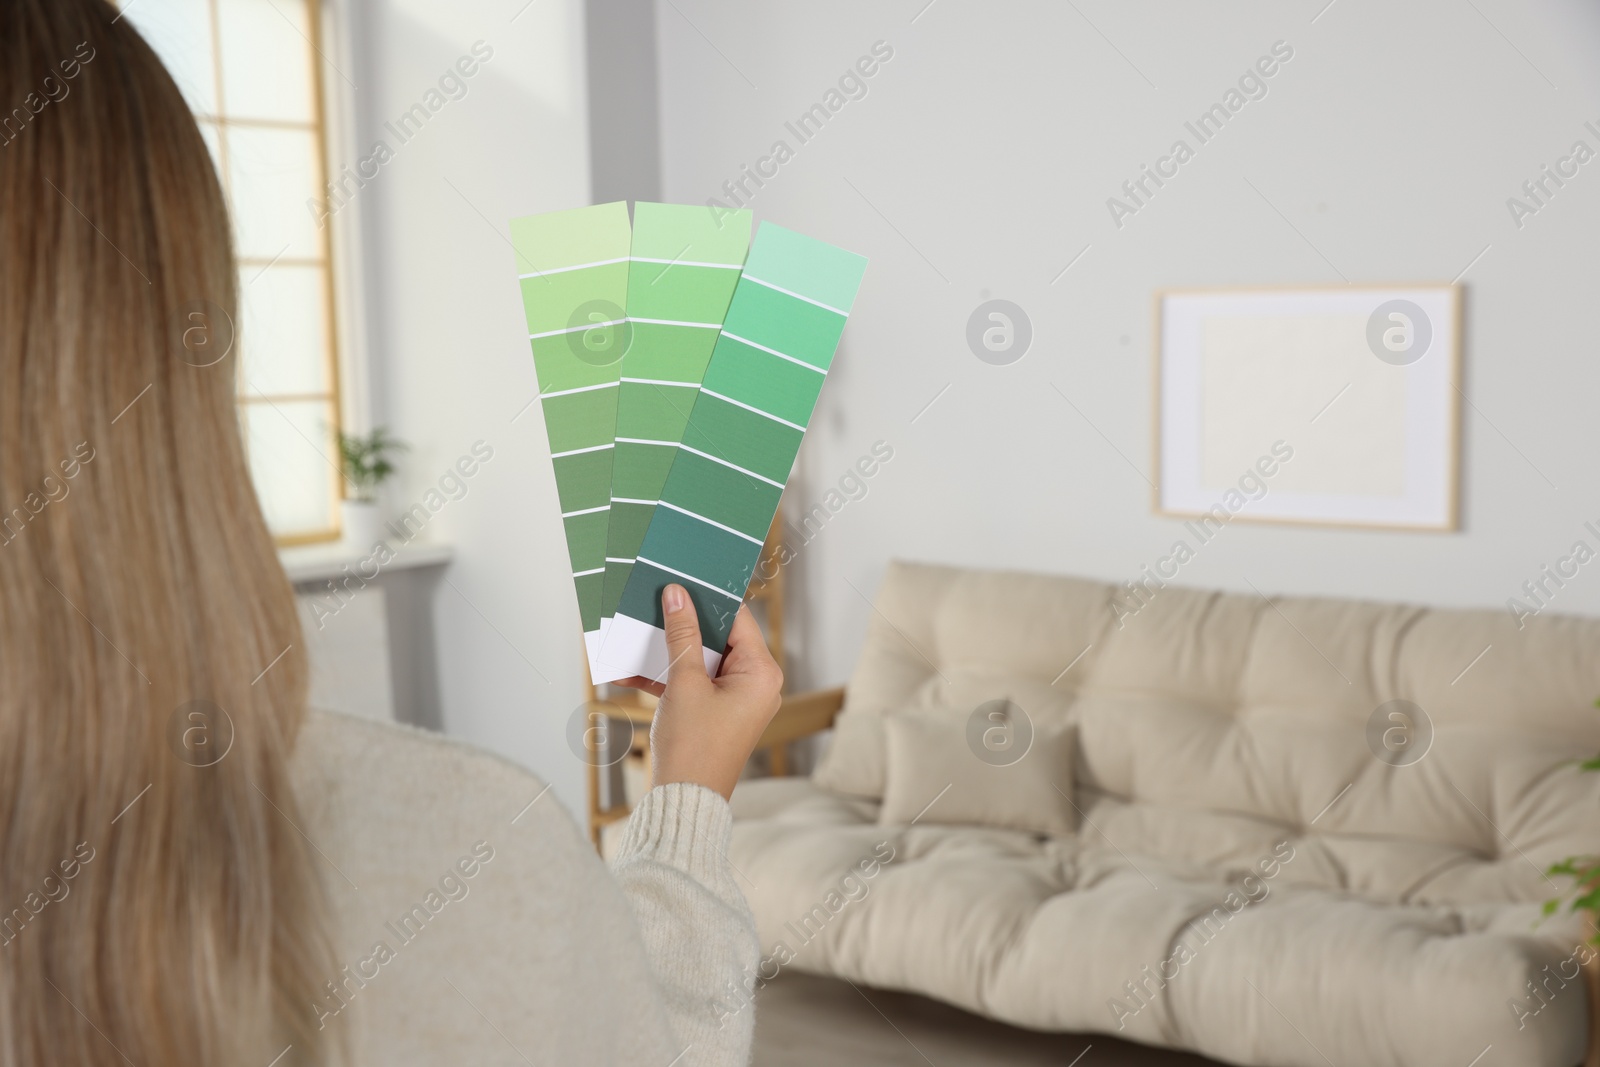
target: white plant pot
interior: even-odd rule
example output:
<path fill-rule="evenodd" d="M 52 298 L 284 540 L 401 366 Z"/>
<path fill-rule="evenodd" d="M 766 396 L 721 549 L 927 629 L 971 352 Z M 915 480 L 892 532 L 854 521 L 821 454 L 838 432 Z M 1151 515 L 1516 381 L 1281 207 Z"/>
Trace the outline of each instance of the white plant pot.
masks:
<path fill-rule="evenodd" d="M 342 538 L 344 543 L 354 548 L 365 551 L 384 540 L 384 531 L 378 504 L 354 499 L 345 499 L 341 502 Z"/>

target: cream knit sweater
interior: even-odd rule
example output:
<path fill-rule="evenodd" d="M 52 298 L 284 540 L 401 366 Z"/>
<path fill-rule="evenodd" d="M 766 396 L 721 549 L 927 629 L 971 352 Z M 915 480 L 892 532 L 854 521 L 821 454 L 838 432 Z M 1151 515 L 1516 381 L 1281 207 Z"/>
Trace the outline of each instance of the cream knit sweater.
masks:
<path fill-rule="evenodd" d="M 754 1016 L 741 991 L 760 954 L 754 921 L 726 860 L 732 818 L 727 802 L 707 788 L 679 784 L 655 788 L 637 806 L 609 874 L 567 813 L 537 778 L 504 760 L 428 733 L 313 712 L 299 741 L 293 771 L 305 821 L 300 830 L 317 853 L 335 909 L 335 941 L 344 969 L 330 977 L 322 999 L 306 1008 L 327 1027 L 344 1027 L 355 1047 L 355 1063 L 399 1067 L 454 1063 L 673 1067 L 747 1064 Z"/>

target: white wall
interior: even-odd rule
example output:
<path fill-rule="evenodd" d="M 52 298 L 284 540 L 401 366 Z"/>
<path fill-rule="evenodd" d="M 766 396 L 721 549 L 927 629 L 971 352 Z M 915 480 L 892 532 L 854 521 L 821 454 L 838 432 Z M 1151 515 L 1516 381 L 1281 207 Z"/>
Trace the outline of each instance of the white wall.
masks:
<path fill-rule="evenodd" d="M 539 406 L 512 420 L 537 393 L 506 224 L 514 216 L 584 204 L 589 195 L 582 6 L 577 0 L 536 0 L 501 0 L 470 5 L 443 5 L 434 0 L 365 0 L 348 10 L 358 145 L 364 154 L 381 137 L 396 153 L 355 200 L 366 242 L 363 255 L 375 383 L 374 414 L 413 445 L 389 504 L 397 511 L 418 500 L 480 439 L 494 454 L 468 482 L 465 496 L 442 507 L 425 528 L 427 537 L 453 543 L 457 558 L 438 587 L 435 610 L 442 726 L 450 733 L 526 763 L 554 784 L 558 796 L 576 810 L 582 805 L 582 766 L 565 744 L 565 721 L 582 696 L 581 639 Z M 448 103 L 403 147 L 384 126 L 413 105 L 480 39 L 494 54 L 469 81 L 467 97 Z"/>
<path fill-rule="evenodd" d="M 816 685 L 846 678 L 870 612 L 866 602 L 891 557 L 1129 578 L 1171 546 L 1179 523 L 1151 516 L 1151 291 L 1159 286 L 1331 282 L 1452 279 L 1489 246 L 1467 274 L 1462 532 L 1430 535 L 1231 525 L 1181 573 L 1181 584 L 1499 607 L 1600 517 L 1594 474 L 1600 370 L 1592 324 L 1600 285 L 1600 161 L 1593 162 L 1519 231 L 1504 202 L 1580 137 L 1600 149 L 1583 120 L 1600 121 L 1600 16 L 1577 0 L 1360 0 L 1221 3 L 987 3 L 915 0 L 869 5 L 833 0 L 800 5 L 678 0 L 659 4 L 665 197 L 702 203 L 787 133 L 782 124 L 816 102 L 880 38 L 895 56 L 751 201 L 755 213 L 870 256 L 866 280 L 788 497 L 789 507 L 811 505 L 879 438 L 896 456 L 801 554 L 798 628 L 812 642 L 798 680 Z M 1279 39 L 1294 47 L 1294 59 L 1140 212 L 1117 230 L 1104 203 Z M 1008 368 L 979 363 L 962 340 L 968 313 L 989 295 L 1020 303 L 1036 329 L 1031 352 Z M 1600 612 L 1600 562 L 1559 593 L 1551 610 Z M 1087 244 L 1091 249 L 1058 281 L 1051 281 Z"/>
<path fill-rule="evenodd" d="M 1479 0 L 1458 2 L 1349 0 L 1284 3 L 1126 4 L 1087 0 L 1071 5 L 936 3 L 756 5 L 726 0 L 658 1 L 664 198 L 701 203 L 758 156 L 877 39 L 889 42 L 895 57 L 756 197 L 755 213 L 869 255 L 867 280 L 801 460 L 789 506 L 808 507 L 880 438 L 896 455 L 801 554 L 793 572 L 798 684 L 834 683 L 847 676 L 869 612 L 865 602 L 892 556 L 1127 578 L 1168 549 L 1178 524 L 1150 516 L 1149 293 L 1159 285 L 1339 281 L 1325 257 L 1352 280 L 1450 280 L 1489 245 L 1464 279 L 1468 287 L 1463 532 L 1430 536 L 1231 526 L 1183 572 L 1183 583 L 1499 606 L 1600 514 L 1590 475 L 1599 374 L 1589 322 L 1599 279 L 1600 161 L 1592 164 L 1519 232 L 1504 207 L 1521 182 L 1600 122 L 1600 26 L 1580 0 Z M 443 727 L 534 767 L 574 809 L 582 806 L 581 766 L 567 748 L 564 723 L 582 694 L 578 631 L 539 408 L 510 421 L 535 392 L 505 225 L 511 216 L 587 203 L 590 191 L 582 6 L 575 0 L 495 0 L 457 7 L 426 0 L 351 0 L 357 141 L 364 149 L 480 38 L 496 55 L 359 196 L 377 417 L 414 444 L 392 504 L 410 504 L 480 438 L 496 455 L 428 528 L 459 552 L 435 605 Z M 1119 232 L 1104 201 L 1280 38 L 1296 55 L 1234 122 Z M 1037 331 L 1032 352 L 1010 368 L 980 364 L 962 341 L 968 312 L 990 294 L 1022 304 Z M 1600 565 L 1558 594 L 1559 609 L 1600 612 Z M 1085 256 L 1053 286 L 1050 281 L 1087 244 Z"/>

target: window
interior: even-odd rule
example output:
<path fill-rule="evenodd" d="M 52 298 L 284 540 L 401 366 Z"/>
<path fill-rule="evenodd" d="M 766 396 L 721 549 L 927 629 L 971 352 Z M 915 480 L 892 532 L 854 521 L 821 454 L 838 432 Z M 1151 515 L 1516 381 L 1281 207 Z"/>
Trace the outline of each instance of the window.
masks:
<path fill-rule="evenodd" d="M 240 318 L 237 325 L 239 417 L 256 489 L 269 525 L 281 545 L 333 539 L 339 533 L 338 502 L 343 490 L 338 466 L 339 382 L 333 279 L 325 188 L 326 162 L 319 10 L 316 0 L 122 0 L 121 9 L 162 58 L 193 109 L 212 152 L 231 209 L 239 267 Z"/>

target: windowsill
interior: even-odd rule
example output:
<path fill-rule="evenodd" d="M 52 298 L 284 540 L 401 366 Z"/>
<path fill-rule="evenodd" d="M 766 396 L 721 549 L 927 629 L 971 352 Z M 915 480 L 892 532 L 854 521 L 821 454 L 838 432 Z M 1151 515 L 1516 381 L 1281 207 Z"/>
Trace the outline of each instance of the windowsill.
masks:
<path fill-rule="evenodd" d="M 371 548 L 362 549 L 343 542 L 331 543 L 278 549 L 279 558 L 292 584 L 298 585 L 343 577 L 347 566 L 354 573 L 370 578 L 369 572 L 376 563 Z M 453 559 L 453 547 L 447 544 L 420 542 L 391 546 L 393 557 L 381 566 L 380 573 L 443 566 Z"/>

